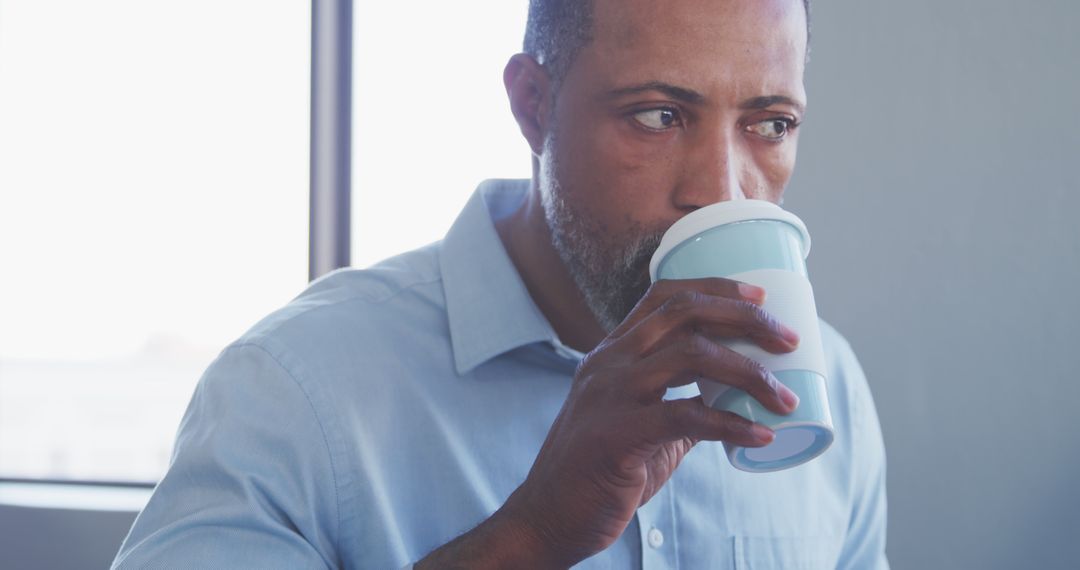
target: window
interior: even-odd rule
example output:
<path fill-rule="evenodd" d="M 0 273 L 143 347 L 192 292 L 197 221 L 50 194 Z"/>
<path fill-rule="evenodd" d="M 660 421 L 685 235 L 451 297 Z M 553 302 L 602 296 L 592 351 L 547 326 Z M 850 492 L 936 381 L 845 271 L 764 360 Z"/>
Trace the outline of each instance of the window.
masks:
<path fill-rule="evenodd" d="M 167 466 L 174 433 L 197 379 L 221 348 L 300 291 L 306 282 L 311 3 L 212 2 L 152 3 L 129 0 L 76 1 L 0 0 L 0 253 L 5 273 L 0 282 L 0 477 L 154 482 Z M 441 238 L 482 178 L 530 176 L 529 152 L 508 109 L 501 78 L 506 59 L 521 49 L 527 1 L 483 0 L 465 5 L 431 0 L 417 3 L 357 3 L 354 9 L 353 265 L 359 267 Z"/>
<path fill-rule="evenodd" d="M 510 112 L 502 81 L 502 71 L 510 56 L 521 51 L 528 4 L 527 0 L 476 0 L 469 2 L 424 1 L 418 2 L 358 2 L 354 4 L 353 208 L 352 264 L 361 268 L 386 257 L 441 239 L 477 185 L 484 178 L 526 178 L 531 175 L 530 152 Z"/>
<path fill-rule="evenodd" d="M 0 477 L 154 482 L 165 470 L 176 429 L 196 381 L 217 352 L 261 318 L 302 291 L 307 279 L 308 155 L 310 36 L 310 3 L 215 0 L 144 2 L 134 0 L 0 0 L 0 357 Z"/>

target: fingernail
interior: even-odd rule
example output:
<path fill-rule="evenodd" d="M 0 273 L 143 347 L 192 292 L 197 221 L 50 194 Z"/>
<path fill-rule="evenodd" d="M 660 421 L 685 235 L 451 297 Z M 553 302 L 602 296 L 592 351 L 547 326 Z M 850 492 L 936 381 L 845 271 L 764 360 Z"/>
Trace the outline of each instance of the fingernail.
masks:
<path fill-rule="evenodd" d="M 755 439 L 767 443 L 771 443 L 775 436 L 774 432 L 770 429 L 760 424 L 754 424 L 752 428 L 752 433 Z"/>
<path fill-rule="evenodd" d="M 800 338 L 797 332 L 790 328 L 785 325 L 780 325 L 781 333 L 785 341 L 786 341 L 790 344 L 797 346 L 800 342 Z"/>
<path fill-rule="evenodd" d="M 763 288 L 741 282 L 738 286 L 740 294 L 745 298 L 752 301 L 763 302 L 766 296 L 766 292 Z"/>
<path fill-rule="evenodd" d="M 800 400 L 797 394 L 782 384 L 778 384 L 778 391 L 781 399 L 789 409 L 793 411 L 798 407 Z"/>

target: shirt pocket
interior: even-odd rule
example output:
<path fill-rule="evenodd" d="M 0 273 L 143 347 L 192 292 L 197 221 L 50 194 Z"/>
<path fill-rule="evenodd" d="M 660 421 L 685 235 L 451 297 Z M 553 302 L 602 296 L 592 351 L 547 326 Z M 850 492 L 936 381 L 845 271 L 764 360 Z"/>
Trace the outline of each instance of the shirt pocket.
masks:
<path fill-rule="evenodd" d="M 735 570 L 827 570 L 836 568 L 840 546 L 840 539 L 835 537 L 745 537 L 735 536 L 734 540 Z"/>

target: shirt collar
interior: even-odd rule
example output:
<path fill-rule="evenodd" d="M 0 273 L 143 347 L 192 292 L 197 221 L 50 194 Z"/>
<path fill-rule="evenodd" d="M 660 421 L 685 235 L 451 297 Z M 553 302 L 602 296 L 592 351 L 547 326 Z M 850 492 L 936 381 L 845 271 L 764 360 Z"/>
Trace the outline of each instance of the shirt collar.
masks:
<path fill-rule="evenodd" d="M 495 229 L 495 221 L 511 214 L 522 204 L 529 187 L 529 180 L 489 180 L 480 184 L 447 234 L 441 246 L 440 263 L 456 370 L 462 374 L 499 355 L 519 347 L 539 342 L 549 342 L 563 358 L 581 359 L 580 353 L 562 345 L 551 326 L 532 299 Z"/>

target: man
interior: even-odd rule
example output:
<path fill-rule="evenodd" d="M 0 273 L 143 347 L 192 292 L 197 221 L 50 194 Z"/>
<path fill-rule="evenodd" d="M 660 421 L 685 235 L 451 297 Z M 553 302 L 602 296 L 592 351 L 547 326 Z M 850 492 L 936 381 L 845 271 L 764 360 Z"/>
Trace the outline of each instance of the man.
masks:
<path fill-rule="evenodd" d="M 752 198 L 780 201 L 794 166 L 797 135 L 806 103 L 802 81 L 807 45 L 807 9 L 800 0 L 533 0 L 525 53 L 512 57 L 504 76 L 512 111 L 534 154 L 532 181 L 482 184 L 443 242 L 359 271 L 341 271 L 324 278 L 225 350 L 202 379 L 178 435 L 173 463 L 116 558 L 118 567 L 567 568 L 886 568 L 884 454 L 876 413 L 863 375 L 845 340 L 822 323 L 837 438 L 829 452 L 800 467 L 770 474 L 743 473 L 729 466 L 718 440 L 749 446 L 767 445 L 773 434 L 738 416 L 709 409 L 694 395 L 693 378 L 706 376 L 742 388 L 776 413 L 789 413 L 799 402 L 765 370 L 720 345 L 720 338 L 747 337 L 774 353 L 794 350 L 799 336 L 758 308 L 767 292 L 723 279 L 649 283 L 646 264 L 662 233 L 684 214 L 717 201 Z"/>

